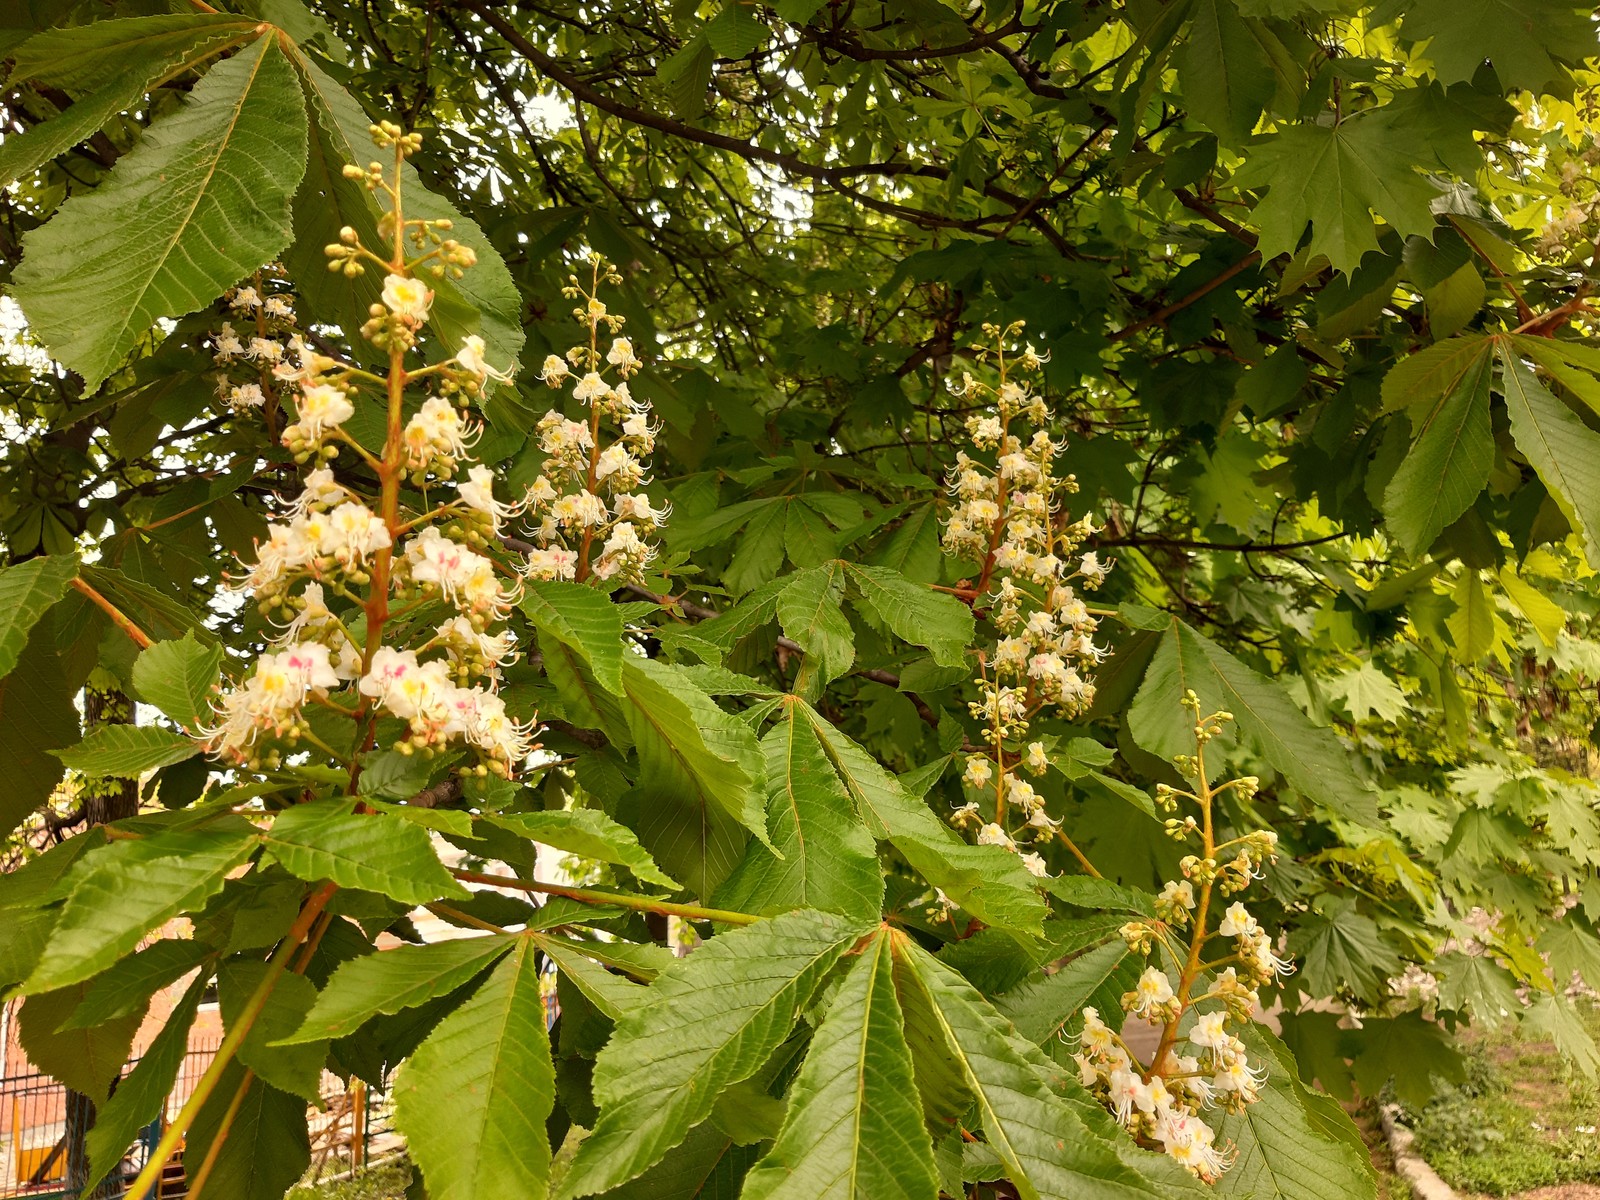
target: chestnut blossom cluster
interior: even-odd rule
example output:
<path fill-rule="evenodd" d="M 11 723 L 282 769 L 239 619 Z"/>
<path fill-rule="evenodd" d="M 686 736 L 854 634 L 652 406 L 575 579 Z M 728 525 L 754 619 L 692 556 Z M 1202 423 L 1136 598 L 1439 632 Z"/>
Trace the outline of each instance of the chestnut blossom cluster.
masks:
<path fill-rule="evenodd" d="M 1076 1059 L 1081 1081 L 1142 1144 L 1164 1151 L 1203 1180 L 1214 1181 L 1231 1163 L 1232 1151 L 1215 1145 L 1212 1130 L 1198 1115 L 1210 1107 L 1236 1113 L 1259 1099 L 1267 1071 L 1250 1063 L 1245 1044 L 1231 1029 L 1251 1023 L 1260 1008 L 1259 989 L 1293 969 L 1276 951 L 1276 941 L 1239 900 L 1221 905 L 1261 876 L 1261 864 L 1276 857 L 1277 836 L 1269 830 L 1255 831 L 1219 844 L 1212 837 L 1212 801 L 1229 788 L 1248 800 L 1259 781 L 1247 775 L 1212 788 L 1205 775 L 1203 748 L 1232 716 L 1224 711 L 1199 718 L 1199 701 L 1191 691 L 1184 701 L 1196 717 L 1197 754 L 1175 760 L 1195 790 L 1158 787 L 1157 801 L 1174 813 L 1182 797 L 1193 801 L 1201 815 L 1167 819 L 1166 830 L 1179 841 L 1199 837 L 1201 850 L 1181 859 L 1181 878 L 1166 882 L 1155 900 L 1153 918 L 1128 921 L 1119 932 L 1130 951 L 1150 961 L 1119 1003 L 1124 1013 L 1112 1026 L 1096 1008 L 1085 1008 Z M 1127 1018 L 1160 1026 L 1162 1038 L 1149 1063 L 1141 1062 L 1120 1034 Z M 1161 964 L 1180 964 L 1176 979 Z"/>
<path fill-rule="evenodd" d="M 297 326 L 293 295 L 280 271 L 268 268 L 257 273 L 252 282 L 233 288 L 222 297 L 229 316 L 210 337 L 213 362 L 217 368 L 215 383 L 218 400 L 235 413 L 277 407 L 287 368 L 305 351 Z"/>
<path fill-rule="evenodd" d="M 629 339 L 619 335 L 625 319 L 611 312 L 597 294 L 602 283 L 620 283 L 622 277 L 598 254 L 589 255 L 590 282 L 571 276 L 563 294 L 579 301 L 573 316 L 588 329 L 588 341 L 545 359 L 538 376 L 551 390 L 568 386 L 584 419 L 573 419 L 553 408 L 538 421 L 536 430 L 545 462 L 525 496 L 533 547 L 528 554 L 528 573 L 531 578 L 584 580 L 591 576 L 614 585 L 639 581 L 657 554 L 656 536 L 667 515 L 666 506 L 655 507 L 643 490 L 660 425 L 652 422 L 649 403 L 632 397 L 629 381 L 642 366 Z M 602 350 L 602 329 L 610 342 Z"/>
<path fill-rule="evenodd" d="M 212 754 L 252 768 L 278 767 L 285 752 L 322 745 L 306 715 L 316 705 L 375 728 L 380 716 L 403 723 L 393 749 L 431 754 L 460 745 L 476 753 L 478 774 L 510 774 L 532 750 L 533 724 L 513 719 L 498 691 L 501 669 L 516 654 L 511 635 L 500 626 L 521 593 L 515 575 L 483 552 L 519 507 L 496 500 L 492 470 L 469 460 L 474 431 L 462 408 L 492 380 L 508 378 L 485 363 L 483 340 L 468 336 L 454 358 L 420 372 L 441 395 L 428 396 L 376 455 L 343 431 L 364 388 L 376 384 L 401 415 L 405 396 L 388 392 L 388 380 L 300 347 L 299 360 L 279 374 L 295 384 L 294 420 L 282 437 L 298 461 L 317 463 L 255 549 L 254 560 L 230 588 L 251 593 L 259 610 L 279 631 L 245 680 L 215 702 L 216 723 L 204 732 Z M 391 212 L 384 227 L 395 243 L 391 259 L 378 258 L 351 233 L 329 252 L 347 276 L 365 258 L 388 271 L 381 305 L 375 305 L 363 333 L 389 353 L 391 378 L 401 372 L 427 321 L 433 295 L 415 272 L 464 260 L 434 233 L 440 222 L 405 221 Z M 333 463 L 341 447 L 352 450 L 378 478 L 382 494 L 374 500 L 335 475 Z M 372 130 L 380 148 L 414 149 L 417 138 L 386 124 Z M 395 613 L 408 615 L 408 645 L 391 645 Z M 425 490 L 452 480 L 459 464 L 468 468 L 443 501 Z M 403 481 L 422 488 L 421 502 L 404 508 Z M 376 178 L 399 209 L 399 185 L 392 186 Z M 402 249 L 406 237 L 421 254 L 407 258 Z"/>
<path fill-rule="evenodd" d="M 973 789 L 994 795 L 993 820 L 985 821 L 976 802 L 957 812 L 957 824 L 978 824 L 977 841 L 1018 850 L 1030 872 L 1043 876 L 1046 864 L 1037 852 L 1023 853 L 1018 841 L 1052 837 L 1057 825 L 1026 775 L 1040 775 L 1050 766 L 1045 743 L 1029 738 L 1031 722 L 1046 709 L 1070 718 L 1089 706 L 1094 698 L 1093 671 L 1105 652 L 1092 640 L 1099 623 L 1080 595 L 1102 583 L 1110 566 L 1083 545 L 1098 528 L 1090 515 L 1069 521 L 1064 498 L 1078 489 L 1073 476 L 1057 474 L 1055 462 L 1065 445 L 1047 430 L 1052 414 L 1029 380 L 1049 358 L 1029 346 L 1007 349 L 1024 329 L 1021 321 L 1006 327 L 983 326 L 992 344 L 978 349 L 977 361 L 994 365 L 993 383 L 965 373 L 949 386 L 953 394 L 980 407 L 965 423 L 973 454 L 963 448 L 946 482 L 954 503 L 944 531 L 944 547 L 952 556 L 979 563 L 979 577 L 962 591 L 1002 634 L 992 652 L 983 657 L 979 700 L 970 703 L 971 714 L 982 723 L 985 752 L 969 755 L 963 780 Z"/>
<path fill-rule="evenodd" d="M 1592 194 L 1585 200 L 1577 198 L 1580 191 L 1593 188 L 1589 172 L 1600 159 L 1600 147 L 1592 146 L 1561 164 L 1557 189 L 1566 202 L 1564 208 L 1556 197 L 1551 197 L 1551 211 L 1556 213 L 1539 231 L 1534 247 L 1536 254 L 1548 259 L 1558 259 L 1593 246 L 1594 238 L 1592 219 L 1600 208 L 1600 197 Z"/>

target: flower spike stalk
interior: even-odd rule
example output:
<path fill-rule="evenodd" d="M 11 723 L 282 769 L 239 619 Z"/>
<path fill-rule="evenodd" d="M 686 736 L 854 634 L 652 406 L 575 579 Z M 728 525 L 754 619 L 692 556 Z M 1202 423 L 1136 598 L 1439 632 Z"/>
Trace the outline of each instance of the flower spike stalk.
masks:
<path fill-rule="evenodd" d="M 483 340 L 469 335 L 448 362 L 412 368 L 435 296 L 425 277 L 457 277 L 475 261 L 471 249 L 443 236 L 450 222 L 406 219 L 402 203 L 400 167 L 421 141 L 388 122 L 372 127 L 375 145 L 393 153 L 392 166 L 347 167 L 344 172 L 387 200 L 381 255 L 348 227 L 327 251 L 331 269 L 353 278 L 374 265 L 385 272 L 381 303 L 374 304 L 360 333 L 389 357 L 382 377 L 294 342 L 298 363 L 280 363 L 276 376 L 293 384 L 293 418 L 280 437 L 297 462 L 312 467 L 232 589 L 251 593 L 261 614 L 279 627 L 273 649 L 259 657 L 250 676 L 221 697 L 206 737 L 215 756 L 251 768 L 276 767 L 286 754 L 321 745 L 307 717 L 312 705 L 333 710 L 359 723 L 357 747 L 371 749 L 382 724 L 396 751 L 429 754 L 461 746 L 475 756 L 474 774 L 512 775 L 532 750 L 533 724 L 513 718 L 497 691 L 501 668 L 515 654 L 512 636 L 502 626 L 520 591 L 486 550 L 497 546 L 501 526 L 519 507 L 495 499 L 493 473 L 470 456 L 480 428 L 470 406 L 509 374 L 488 366 Z M 381 448 L 367 448 L 346 427 L 362 404 L 383 403 L 385 438 Z M 336 471 L 342 451 L 352 451 L 378 481 L 377 497 Z M 251 311 L 268 303 L 240 288 L 230 303 Z M 395 638 L 394 618 L 401 610 L 412 616 L 403 639 Z M 424 383 L 432 394 L 413 400 L 412 384 Z M 450 486 L 442 501 L 429 493 Z M 348 762 L 353 785 L 359 766 Z"/>

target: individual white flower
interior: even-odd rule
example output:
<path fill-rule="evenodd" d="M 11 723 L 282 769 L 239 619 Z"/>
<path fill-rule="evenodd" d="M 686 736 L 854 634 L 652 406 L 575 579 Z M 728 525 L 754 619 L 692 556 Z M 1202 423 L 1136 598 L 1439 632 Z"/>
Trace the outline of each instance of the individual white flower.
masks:
<path fill-rule="evenodd" d="M 1246 909 L 1242 902 L 1234 902 L 1227 909 L 1217 931 L 1222 937 L 1251 937 L 1259 931 L 1259 925 Z"/>
<path fill-rule="evenodd" d="M 510 383 L 512 373 L 499 371 L 489 366 L 485 358 L 486 344 L 483 338 L 477 335 L 469 335 L 464 338 L 462 347 L 455 358 L 461 368 L 474 376 L 480 384 L 490 379 L 502 383 Z"/>
<path fill-rule="evenodd" d="M 991 822 L 981 827 L 977 835 L 977 844 L 982 845 L 995 845 L 1002 846 L 1008 849 L 1015 849 L 1015 842 L 999 824 Z"/>
<path fill-rule="evenodd" d="M 1042 856 L 1035 852 L 1021 854 L 1020 858 L 1023 865 L 1030 874 L 1040 878 L 1046 877 L 1048 873 L 1048 868 Z"/>
<path fill-rule="evenodd" d="M 230 322 L 224 322 L 215 338 L 215 358 L 220 362 L 226 362 L 235 357 L 242 357 L 245 353 L 245 346 Z"/>
<path fill-rule="evenodd" d="M 347 501 L 328 512 L 328 528 L 320 548 L 347 567 L 364 562 L 372 554 L 391 545 L 391 537 L 385 522 L 364 505 L 353 501 Z"/>
<path fill-rule="evenodd" d="M 1229 1037 L 1225 1030 L 1226 1013 L 1222 1011 L 1204 1013 L 1197 1019 L 1188 1036 L 1188 1040 L 1195 1046 L 1205 1049 L 1216 1050 L 1227 1044 Z"/>
<path fill-rule="evenodd" d="M 244 286 L 236 289 L 229 295 L 228 300 L 229 306 L 237 312 L 249 312 L 262 306 L 262 301 L 256 289 L 250 286 Z"/>
<path fill-rule="evenodd" d="M 1146 967 L 1130 994 L 1131 1004 L 1125 999 L 1125 1005 L 1132 1014 L 1144 1018 L 1152 1017 L 1176 999 L 1170 980 L 1164 971 L 1156 967 Z"/>
<path fill-rule="evenodd" d="M 588 492 L 578 492 L 558 498 L 551 507 L 551 514 L 562 526 L 570 528 L 593 527 L 604 524 L 609 516 L 605 503 L 600 497 Z"/>
<path fill-rule="evenodd" d="M 310 441 L 320 439 L 328 432 L 339 427 L 354 414 L 354 406 L 344 392 L 334 386 L 325 384 L 313 384 L 303 389 L 297 404 L 297 426 Z"/>
<path fill-rule="evenodd" d="M 616 367 L 625 378 L 640 366 L 640 360 L 635 356 L 631 341 L 627 338 L 615 338 L 606 356 L 607 362 Z"/>
<path fill-rule="evenodd" d="M 413 328 L 420 326 L 426 320 L 433 298 L 433 292 L 420 280 L 391 272 L 385 277 L 381 300 L 391 313 Z"/>
<path fill-rule="evenodd" d="M 1043 772 L 1048 768 L 1049 762 L 1043 742 L 1034 741 L 1028 745 L 1025 760 L 1029 768 L 1037 772 Z"/>
<path fill-rule="evenodd" d="M 571 373 L 567 363 L 559 355 L 551 354 L 545 358 L 537 377 L 551 387 L 559 386 Z"/>
<path fill-rule="evenodd" d="M 573 580 L 576 573 L 577 553 L 558 546 L 532 549 L 528 554 L 526 574 L 533 579 Z"/>
<path fill-rule="evenodd" d="M 267 317 L 292 322 L 295 318 L 295 314 L 292 306 L 284 297 L 274 296 L 266 299 L 263 305 L 263 312 Z"/>
<path fill-rule="evenodd" d="M 968 757 L 963 779 L 966 783 L 975 788 L 981 789 L 986 788 L 993 776 L 993 768 L 991 760 L 987 756 L 979 755 L 972 755 Z"/>
<path fill-rule="evenodd" d="M 575 386 L 573 393 L 574 398 L 581 402 L 588 402 L 606 397 L 611 390 L 598 373 L 590 371 Z"/>
<path fill-rule="evenodd" d="M 1196 906 L 1196 901 L 1192 884 L 1186 880 L 1179 881 L 1167 881 L 1158 897 L 1158 904 L 1174 912 L 1181 910 L 1193 911 Z"/>

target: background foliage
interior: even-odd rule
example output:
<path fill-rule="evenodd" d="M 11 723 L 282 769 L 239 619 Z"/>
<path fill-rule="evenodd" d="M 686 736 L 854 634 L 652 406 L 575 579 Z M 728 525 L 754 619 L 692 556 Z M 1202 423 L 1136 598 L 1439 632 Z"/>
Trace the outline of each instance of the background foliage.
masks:
<path fill-rule="evenodd" d="M 1099 552 L 1117 561 L 1102 598 L 1123 605 L 1093 711 L 1054 732 L 1061 768 L 1040 787 L 1098 868 L 1127 886 L 1151 889 L 1177 861 L 1146 794 L 1185 745 L 1184 688 L 1239 717 L 1228 764 L 1266 784 L 1229 822 L 1279 832 L 1266 909 L 1301 965 L 1283 989 L 1283 1034 L 1303 1076 L 1342 1098 L 1387 1082 L 1419 1098 L 1456 1067 L 1447 1034 L 1461 1020 L 1527 1020 L 1591 1070 L 1600 1058 L 1567 993 L 1575 973 L 1600 983 L 1600 829 L 1591 779 L 1600 539 L 1600 366 L 1587 299 L 1596 271 L 1593 19 L 1566 4 L 1232 0 L 1121 3 L 547 3 L 243 0 L 231 5 L 17 1 L 2 9 L 10 73 L 0 257 L 20 313 L 2 377 L 6 445 L 0 463 L 0 754 L 9 774 L 0 814 L 27 847 L 47 846 L 91 815 L 62 774 L 144 775 L 170 855 L 94 855 L 106 834 L 83 832 L 8 881 L 7 977 L 26 991 L 160 985 L 121 958 L 147 929 L 184 910 L 217 957 L 263 955 L 287 930 L 305 890 L 274 869 L 222 882 L 257 846 L 240 828 L 186 824 L 206 776 L 187 738 L 213 679 L 260 648 L 260 620 L 213 600 L 224 564 L 249 551 L 273 493 L 295 490 L 271 415 L 241 420 L 217 403 L 206 349 L 223 290 L 277 259 L 318 336 L 352 347 L 370 294 L 327 275 L 322 246 L 376 216 L 338 167 L 368 158 L 367 113 L 423 129 L 418 216 L 451 215 L 482 263 L 434 312 L 445 344 L 474 329 L 523 375 L 492 398 L 481 453 L 515 487 L 536 474 L 537 364 L 577 338 L 559 293 L 573 249 L 591 245 L 625 267 L 620 309 L 650 362 L 636 384 L 665 420 L 651 493 L 674 506 L 650 595 L 617 595 L 608 642 L 530 603 L 516 622 L 538 651 L 511 689 L 550 722 L 544 744 L 572 763 L 493 803 L 510 814 L 599 809 L 635 833 L 654 866 L 614 850 L 594 878 L 640 895 L 681 880 L 687 900 L 758 913 L 811 909 L 739 935 L 835 955 L 883 914 L 917 936 L 912 966 L 861 956 L 831 1004 L 870 1004 L 874 972 L 911 970 L 968 1039 L 999 1039 L 970 983 L 1021 1024 L 1025 979 L 1110 934 L 1093 910 L 963 860 L 937 819 L 963 799 L 952 757 L 971 731 L 964 651 L 989 639 L 961 613 L 907 607 L 962 571 L 939 551 L 940 486 L 967 413 L 942 387 L 980 321 L 1020 319 L 1053 356 L 1045 369 Z M 720 1079 L 733 1101 L 681 1112 L 650 1186 L 584 1163 L 615 1195 L 693 1195 L 690 1177 L 734 1185 L 780 1124 L 761 1102 L 824 1081 L 767 1054 Z M 590 961 L 543 934 L 494 965 L 455 965 L 414 994 L 429 1023 L 386 1017 L 332 1053 L 356 1072 L 399 1061 L 435 1018 L 456 1022 L 503 997 L 502 1019 L 526 1021 L 527 970 Z M 599 1049 L 626 1007 L 619 975 L 563 972 L 554 1081 L 537 1081 L 554 1146 L 602 1107 L 636 1102 Z M 748 834 L 783 778 L 805 778 L 820 827 L 853 810 L 869 834 L 793 880 L 762 869 Z M 343 915 L 306 974 L 318 986 L 429 887 L 405 864 Z M 526 875 L 538 833 L 473 821 L 459 798 L 423 824 Z M 171 718 L 84 735 L 73 700 L 91 678 Z M 1340 1144 L 1280 1046 L 1283 1136 Z M 654 925 L 616 909 L 588 924 L 641 944 L 625 969 L 652 978 Z M 264 1045 L 256 1069 L 265 1130 L 299 1103 Z M 926 882 L 945 888 L 975 921 L 958 939 L 925 918 Z M 62 1078 L 102 1097 L 110 1075 L 66 1047 Z M 73 580 L 106 598 L 156 642 L 142 653 Z M 226 779 L 276 808 L 306 781 Z M 1022 1194 L 1063 1195 L 1069 1185 L 1005 1163 Z M 428 1176 L 439 1196 L 496 1194 L 487 1182 Z M 793 691 L 760 743 L 745 715 Z M 677 977 L 712 980 L 717 937 Z M 629 1016 L 617 1036 L 644 1048 L 655 1027 Z M 811 593 L 830 598 L 825 622 L 804 619 Z M 773 1191 L 771 1155 L 745 1188 Z M 237 1176 L 260 1195 L 294 1180 Z M 393 801 L 437 781 L 400 777 Z M 1243 1168 L 1222 1189 L 1260 1187 Z"/>

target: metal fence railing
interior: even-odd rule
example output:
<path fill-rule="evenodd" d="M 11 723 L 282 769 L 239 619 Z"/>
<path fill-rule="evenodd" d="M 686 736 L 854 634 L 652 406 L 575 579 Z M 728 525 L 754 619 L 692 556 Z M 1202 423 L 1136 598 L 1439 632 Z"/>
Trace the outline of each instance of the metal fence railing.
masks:
<path fill-rule="evenodd" d="M 69 1185 L 70 1126 L 86 1116 L 71 1110 L 73 1100 L 62 1084 L 43 1074 L 0 1077 L 0 1198 L 27 1197 L 37 1200 L 78 1195 Z M 382 1154 L 397 1143 L 391 1125 L 387 1086 L 371 1087 L 358 1080 L 346 1081 L 326 1072 L 322 1079 L 323 1109 L 309 1111 L 313 1172 L 316 1176 L 361 1168 L 373 1154 Z M 123 1196 L 157 1144 L 165 1124 L 177 1115 L 216 1054 L 217 1043 L 190 1045 L 162 1112 L 139 1133 L 108 1182 L 94 1192 L 95 1197 Z M 185 1194 L 180 1154 L 154 1197 L 143 1197 L 138 1200 L 170 1200 Z M 123 1077 L 139 1062 L 136 1058 L 124 1066 Z"/>

